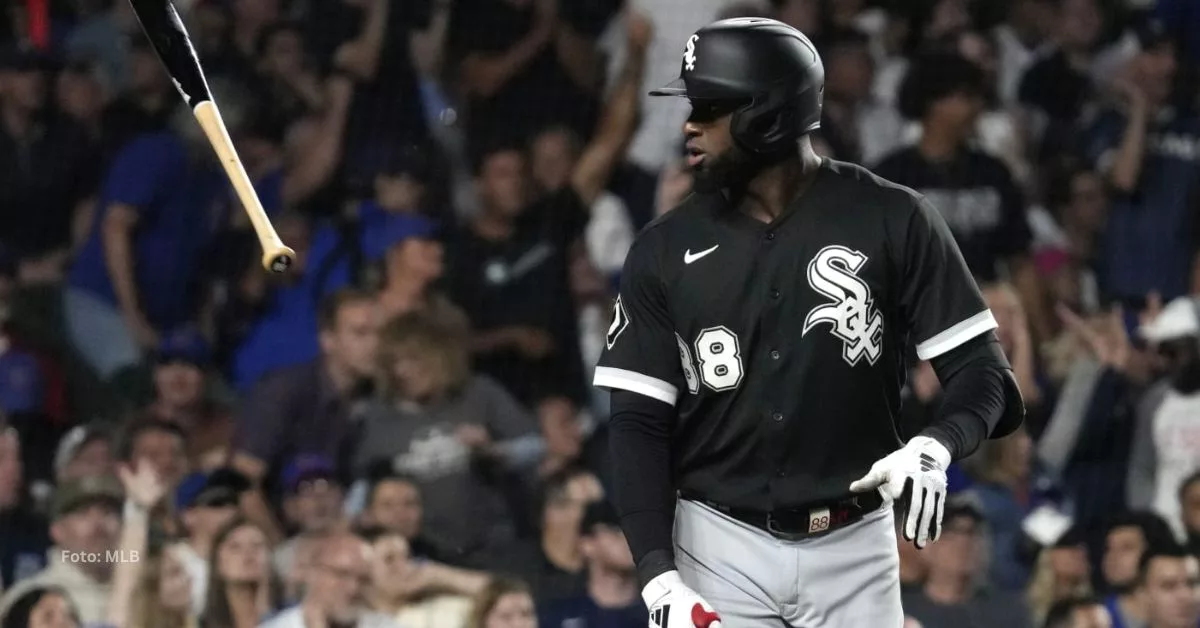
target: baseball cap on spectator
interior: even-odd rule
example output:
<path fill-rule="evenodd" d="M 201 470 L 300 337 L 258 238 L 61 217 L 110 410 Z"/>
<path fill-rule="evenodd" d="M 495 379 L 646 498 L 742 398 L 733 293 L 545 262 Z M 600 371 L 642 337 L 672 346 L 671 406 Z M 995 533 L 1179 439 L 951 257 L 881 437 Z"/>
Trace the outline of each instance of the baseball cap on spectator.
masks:
<path fill-rule="evenodd" d="M 61 474 L 76 458 L 87 445 L 99 441 L 110 441 L 111 435 L 106 429 L 92 425 L 78 425 L 67 432 L 60 440 L 57 446 L 53 463 L 56 474 Z"/>
<path fill-rule="evenodd" d="M 1163 342 L 1200 335 L 1200 302 L 1190 297 L 1179 297 L 1169 302 L 1154 319 L 1143 325 L 1138 330 L 1141 337 L 1150 342 Z"/>
<path fill-rule="evenodd" d="M 53 520 L 57 520 L 82 508 L 97 503 L 105 503 L 119 509 L 124 499 L 123 488 L 115 477 L 108 475 L 101 476 L 87 476 L 66 481 L 56 489 L 51 504 L 51 514 Z"/>
<path fill-rule="evenodd" d="M 430 219 L 417 215 L 392 215 L 377 229 L 368 230 L 363 237 L 363 254 L 368 261 L 377 261 L 383 258 L 390 248 L 408 239 L 413 238 L 428 240 L 437 239 L 437 225 Z"/>
<path fill-rule="evenodd" d="M 163 336 L 157 349 L 155 357 L 157 362 L 161 364 L 166 363 L 183 362 L 203 367 L 209 363 L 210 353 L 208 342 L 198 330 L 190 326 L 171 331 Z"/>
<path fill-rule="evenodd" d="M 250 488 L 250 482 L 245 476 L 231 469 L 218 469 L 211 472 L 198 472 L 190 474 L 181 481 L 175 493 L 175 502 L 177 510 L 181 512 L 196 507 L 215 507 L 236 505 L 242 493 Z"/>
<path fill-rule="evenodd" d="M 295 494 L 305 482 L 316 480 L 338 481 L 334 463 L 326 456 L 318 454 L 303 454 L 295 457 L 284 469 L 281 477 L 283 488 L 286 494 Z"/>
<path fill-rule="evenodd" d="M 600 499 L 589 503 L 586 507 L 580 525 L 580 535 L 585 536 L 593 534 L 598 526 L 603 526 L 620 529 L 620 517 L 612 504 L 607 499 Z"/>
<path fill-rule="evenodd" d="M 432 164 L 428 154 L 433 148 L 414 144 L 409 144 L 387 152 L 381 156 L 377 171 L 378 176 L 392 177 L 409 176 L 420 182 L 427 182 L 432 176 Z"/>
<path fill-rule="evenodd" d="M 957 518 L 964 517 L 973 519 L 976 524 L 984 523 L 986 519 L 980 502 L 976 497 L 968 493 L 958 493 L 947 497 L 944 509 L 943 521 L 947 523 Z"/>

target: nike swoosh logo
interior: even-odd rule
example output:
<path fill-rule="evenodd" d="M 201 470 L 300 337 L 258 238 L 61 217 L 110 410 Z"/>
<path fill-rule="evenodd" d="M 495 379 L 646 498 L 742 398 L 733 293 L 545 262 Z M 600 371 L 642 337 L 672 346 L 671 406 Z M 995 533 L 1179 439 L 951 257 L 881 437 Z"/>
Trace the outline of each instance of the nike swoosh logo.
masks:
<path fill-rule="evenodd" d="M 684 264 L 691 264 L 701 258 L 711 253 L 717 249 L 720 245 L 714 245 L 714 246 L 706 250 L 692 254 L 690 250 L 685 251 L 684 260 Z"/>

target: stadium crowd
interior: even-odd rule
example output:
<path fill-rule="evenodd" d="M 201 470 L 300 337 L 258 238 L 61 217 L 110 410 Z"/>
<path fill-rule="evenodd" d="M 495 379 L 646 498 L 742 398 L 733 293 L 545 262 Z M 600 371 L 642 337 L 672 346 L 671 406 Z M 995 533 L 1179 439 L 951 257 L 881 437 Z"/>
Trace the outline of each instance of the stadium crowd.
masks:
<path fill-rule="evenodd" d="M 1200 148 L 1200 2 L 1180 0 L 176 0 L 228 127 L 264 205 L 299 260 L 284 276 L 262 271 L 255 237 L 225 178 L 124 0 L 6 0 L 0 19 L 0 627 L 639 628 L 648 624 L 629 550 L 608 500 L 607 398 L 590 387 L 625 254 L 637 230 L 684 198 L 690 186 L 680 131 L 688 105 L 644 95 L 677 75 L 686 37 L 717 17 L 770 16 L 799 28 L 819 44 L 827 76 L 819 153 L 862 164 L 927 196 L 947 220 L 994 313 L 1029 410 L 1024 428 L 953 466 L 943 539 L 924 550 L 899 544 L 908 625 L 929 628 L 1197 628 L 1200 618 L 1200 300 Z M 914 435 L 939 404 L 937 376 L 914 356 L 897 433 Z"/>

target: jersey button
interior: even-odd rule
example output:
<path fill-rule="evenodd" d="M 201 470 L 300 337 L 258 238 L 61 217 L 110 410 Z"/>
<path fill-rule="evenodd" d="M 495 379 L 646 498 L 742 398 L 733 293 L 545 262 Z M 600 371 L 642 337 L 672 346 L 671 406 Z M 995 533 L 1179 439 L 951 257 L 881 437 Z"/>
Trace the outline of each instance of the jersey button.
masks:
<path fill-rule="evenodd" d="M 780 357 L 780 352 L 776 350 L 772 350 L 769 354 L 771 359 L 774 360 L 778 360 Z"/>
<path fill-rule="evenodd" d="M 777 422 L 782 421 L 783 419 L 783 414 L 779 412 L 776 412 L 772 414 L 772 419 Z"/>
<path fill-rule="evenodd" d="M 777 470 L 777 476 L 782 478 L 786 476 L 786 471 L 782 469 L 778 469 L 780 470 Z"/>
<path fill-rule="evenodd" d="M 772 299 L 779 299 L 781 295 L 780 291 L 777 289 L 772 289 L 769 294 Z"/>
<path fill-rule="evenodd" d="M 767 232 L 766 235 L 766 239 L 769 240 L 773 240 L 775 239 L 775 235 L 773 231 L 771 232 Z"/>

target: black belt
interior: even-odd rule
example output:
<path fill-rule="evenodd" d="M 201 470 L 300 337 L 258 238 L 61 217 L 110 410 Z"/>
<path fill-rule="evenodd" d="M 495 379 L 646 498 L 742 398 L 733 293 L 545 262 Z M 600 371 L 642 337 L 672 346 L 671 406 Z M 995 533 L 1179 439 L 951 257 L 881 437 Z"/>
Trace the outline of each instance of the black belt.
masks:
<path fill-rule="evenodd" d="M 704 498 L 688 491 L 680 491 L 680 498 L 704 504 L 736 520 L 764 531 L 778 538 L 789 540 L 795 540 L 823 535 L 857 522 L 883 505 L 883 497 L 876 491 L 847 496 L 842 498 L 808 503 L 793 508 L 765 511 L 726 506 Z"/>

